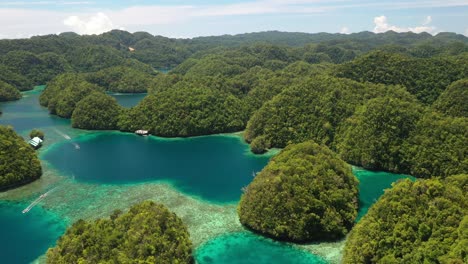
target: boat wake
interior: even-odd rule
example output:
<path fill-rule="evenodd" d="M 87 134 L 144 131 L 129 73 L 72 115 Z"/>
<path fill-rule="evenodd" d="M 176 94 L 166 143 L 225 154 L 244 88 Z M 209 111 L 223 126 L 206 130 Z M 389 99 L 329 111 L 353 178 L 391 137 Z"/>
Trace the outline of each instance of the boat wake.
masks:
<path fill-rule="evenodd" d="M 66 139 L 69 140 L 71 139 L 71 137 L 64 133 L 58 130 L 59 129 L 54 129 L 55 132 Z"/>
<path fill-rule="evenodd" d="M 51 192 L 57 188 L 58 187 L 55 187 L 45 193 L 41 195 L 35 200 L 26 208 L 22 211 L 23 214 L 27 213 L 35 206 L 48 196 Z"/>

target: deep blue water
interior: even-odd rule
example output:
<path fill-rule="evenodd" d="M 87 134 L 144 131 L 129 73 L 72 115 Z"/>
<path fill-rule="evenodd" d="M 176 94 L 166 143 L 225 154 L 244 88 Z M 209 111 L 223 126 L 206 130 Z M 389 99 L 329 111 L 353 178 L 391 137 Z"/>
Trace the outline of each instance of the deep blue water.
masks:
<path fill-rule="evenodd" d="M 225 136 L 221 135 L 183 139 L 165 139 L 154 137 L 142 137 L 131 134 L 123 133 L 104 132 L 98 134 L 80 137 L 75 143 L 79 144 L 79 149 L 68 141 L 55 146 L 44 154 L 43 158 L 56 168 L 70 176 L 74 176 L 76 180 L 95 183 L 118 184 L 124 184 L 159 180 L 171 182 L 176 188 L 185 193 L 215 202 L 232 202 L 240 200 L 241 188 L 251 183 L 253 173 L 261 170 L 269 160 L 269 156 L 257 156 L 249 153 L 248 146 L 235 136 Z"/>

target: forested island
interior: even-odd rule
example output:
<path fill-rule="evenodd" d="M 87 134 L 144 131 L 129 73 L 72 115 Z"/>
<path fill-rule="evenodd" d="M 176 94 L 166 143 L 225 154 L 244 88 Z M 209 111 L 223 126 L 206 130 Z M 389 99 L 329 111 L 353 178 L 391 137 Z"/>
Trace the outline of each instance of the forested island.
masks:
<path fill-rule="evenodd" d="M 299 242 L 340 239 L 351 229 L 357 215 L 358 201 L 358 182 L 351 171 L 351 167 L 325 146 L 321 146 L 313 142 L 309 141 L 300 144 L 290 145 L 281 151 L 254 179 L 245 189 L 238 208 L 240 222 L 253 230 L 277 239 Z"/>
<path fill-rule="evenodd" d="M 317 34 L 268 32 L 187 39 L 171 39 L 142 32 L 130 33 L 118 29 L 100 35 L 82 36 L 72 33 L 34 37 L 20 40 L 0 40 L 0 101 L 18 100 L 22 92 L 40 84 L 48 84 L 39 99 L 41 105 L 47 108 L 51 114 L 70 119 L 73 127 L 92 130 L 118 130 L 130 133 L 142 128 L 154 135 L 166 137 L 186 137 L 243 131 L 243 137 L 254 153 L 263 153 L 272 148 L 282 149 L 244 190 L 238 209 L 240 222 L 249 229 L 274 239 L 301 242 L 343 239 L 350 231 L 344 254 L 344 263 L 394 263 L 437 262 L 463 263 L 468 261 L 466 250 L 466 174 L 468 170 L 468 103 L 468 37 L 451 33 L 426 34 L 388 32 L 379 34 L 363 32 L 346 35 L 321 33 Z M 126 244 L 116 244 L 120 255 L 107 251 L 97 254 L 86 236 L 113 236 L 104 232 L 115 229 L 120 240 L 132 224 L 119 226 L 122 220 L 138 216 L 134 207 L 129 213 L 90 223 L 81 221 L 75 224 L 47 255 L 51 263 L 78 262 L 80 258 L 92 257 L 96 261 L 118 261 L 113 258 L 134 256 L 135 249 Z M 357 179 L 352 175 L 350 164 L 372 170 L 409 174 L 421 179 L 397 183 L 384 195 L 355 226 L 358 207 Z M 137 106 L 123 109 L 108 92 L 148 94 Z M 190 243 L 184 241 L 181 263 L 190 260 Z M 78 240 L 88 241 L 89 250 L 84 247 L 72 254 Z M 182 230 L 179 219 L 172 217 L 176 230 Z M 2 129 L 2 136 L 13 133 L 7 129 Z M 172 238 L 161 243 L 168 245 L 174 242 Z M 172 69 L 165 74 L 157 69 Z M 181 240 L 188 241 L 188 236 L 183 235 Z M 157 205 L 143 204 L 145 208 Z M 141 255 L 143 261 L 150 255 Z"/>
<path fill-rule="evenodd" d="M 92 222 L 81 220 L 74 223 L 59 240 L 56 247 L 49 249 L 47 253 L 47 263 L 55 264 L 68 263 L 185 263 L 193 263 L 192 247 L 187 228 L 177 216 L 162 205 L 149 201 L 145 201 L 130 208 L 128 212 L 115 211 L 108 219 L 98 219 Z"/>
<path fill-rule="evenodd" d="M 414 182 L 407 180 L 397 183 L 382 196 L 354 228 L 349 237 L 345 247 L 343 262 L 349 263 L 466 263 L 467 258 L 468 226 L 468 174 L 461 174 L 442 179 L 438 178 L 421 180 Z"/>
<path fill-rule="evenodd" d="M 10 127 L 0 126 L 0 191 L 20 186 L 31 182 L 41 177 L 42 173 L 42 169 L 41 164 L 33 148 L 26 143 L 24 139 L 20 136 Z"/>

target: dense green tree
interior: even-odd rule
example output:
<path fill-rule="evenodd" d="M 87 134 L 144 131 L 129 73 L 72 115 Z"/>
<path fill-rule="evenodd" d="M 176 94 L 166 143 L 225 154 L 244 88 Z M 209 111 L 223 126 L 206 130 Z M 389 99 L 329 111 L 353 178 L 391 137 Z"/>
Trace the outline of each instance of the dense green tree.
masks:
<path fill-rule="evenodd" d="M 58 75 L 67 72 L 71 72 L 72 68 L 68 62 L 66 61 L 64 57 L 59 55 L 55 53 L 48 52 L 46 53 L 42 53 L 36 56 L 41 60 L 40 77 L 35 78 L 37 85 L 43 85 L 54 78 Z"/>
<path fill-rule="evenodd" d="M 17 135 L 11 127 L 0 126 L 0 190 L 8 189 L 28 183 L 40 178 L 42 171 L 41 164 L 35 152 L 24 140 L 21 136 Z"/>
<path fill-rule="evenodd" d="M 353 229 L 345 245 L 343 263 L 468 263 L 468 236 L 467 232 L 468 218 L 468 174 L 449 177 L 444 180 L 437 179 L 419 180 L 413 182 L 407 179 L 395 184 L 391 189 L 387 190 Z"/>
<path fill-rule="evenodd" d="M 422 108 L 412 96 L 406 93 L 401 93 L 399 97 L 395 94 L 376 98 L 370 100 L 356 111 L 356 113 L 342 124 L 337 135 L 337 143 L 336 145 L 338 152 L 344 160 L 353 164 L 361 166 L 367 169 L 392 171 L 393 172 L 407 172 L 409 164 L 405 164 L 402 149 L 403 144 L 415 127 L 422 114 Z"/>
<path fill-rule="evenodd" d="M 95 45 L 76 49 L 67 54 L 67 59 L 74 68 L 79 72 L 95 72 L 100 70 L 106 68 L 119 65 L 124 63 L 125 59 L 123 54 L 112 48 L 104 46 L 99 46 Z"/>
<path fill-rule="evenodd" d="M 77 103 L 71 118 L 72 122 L 72 127 L 84 129 L 97 130 L 105 130 L 118 129 L 117 123 L 120 114 L 122 110 L 116 99 L 101 92 L 92 92 Z"/>
<path fill-rule="evenodd" d="M 232 76 L 240 74 L 246 71 L 246 68 L 234 63 L 226 58 L 219 58 L 218 56 L 214 56 L 210 55 L 200 60 L 187 71 L 186 75 L 191 76 L 214 76 L 218 75 L 227 76 Z"/>
<path fill-rule="evenodd" d="M 90 82 L 105 88 L 106 90 L 114 92 L 129 93 L 146 93 L 148 89 L 153 83 L 153 76 L 147 73 L 139 71 L 129 67 L 117 66 L 101 70 L 95 73 L 92 73 L 87 76 L 87 80 Z"/>
<path fill-rule="evenodd" d="M 40 130 L 36 129 L 33 129 L 29 134 L 30 139 L 35 138 L 33 137 L 38 137 L 43 140 L 44 140 L 45 136 L 44 132 Z"/>
<path fill-rule="evenodd" d="M 80 220 L 73 224 L 58 241 L 56 246 L 47 251 L 47 263 L 53 264 L 78 263 L 174 263 L 192 263 L 192 246 L 187 229 L 182 220 L 164 206 L 150 201 L 146 201 L 131 207 L 127 213 L 116 212 L 108 219 L 98 219 L 92 222 Z"/>
<path fill-rule="evenodd" d="M 52 79 L 57 75 L 71 70 L 71 67 L 63 57 L 50 52 L 37 55 L 33 53 L 25 51 L 12 51 L 1 58 L 2 62 L 6 66 L 12 71 L 28 79 L 33 84 L 28 89 L 32 89 L 33 85 L 41 85 Z"/>
<path fill-rule="evenodd" d="M 410 93 L 414 95 L 422 102 L 429 104 L 435 101 L 445 88 L 454 81 L 468 77 L 468 63 L 466 59 L 440 58 L 418 59 L 398 54 L 394 54 L 381 51 L 375 51 L 356 59 L 337 68 L 337 76 L 353 79 L 359 81 L 367 81 L 375 83 L 392 84 L 397 84 L 405 86 Z"/>
<path fill-rule="evenodd" d="M 0 102 L 8 101 L 12 101 L 20 99 L 22 97 L 21 94 L 16 88 L 9 84 L 5 82 L 0 80 Z"/>
<path fill-rule="evenodd" d="M 82 75 L 69 73 L 58 76 L 48 83 L 46 88 L 40 96 L 39 100 L 42 106 L 48 107 L 51 114 L 55 114 L 61 117 L 70 118 L 72 115 L 77 103 L 88 95 L 94 91 L 100 91 L 103 89 L 86 81 Z"/>
<path fill-rule="evenodd" d="M 463 79 L 453 83 L 445 90 L 433 104 L 434 109 L 448 115 L 455 117 L 468 117 L 468 77 L 467 79 Z"/>
<path fill-rule="evenodd" d="M 172 74 L 160 74 L 153 78 L 152 85 L 149 87 L 148 92 L 154 94 L 158 92 L 163 91 L 170 89 L 176 84 L 182 80 L 182 76 L 175 74 L 170 73 Z"/>
<path fill-rule="evenodd" d="M 153 134 L 161 136 L 173 137 L 180 136 L 184 137 L 218 133 L 231 132 L 242 130 L 245 126 L 247 117 L 245 113 L 245 106 L 239 99 L 234 96 L 215 89 L 199 88 L 186 88 L 182 87 L 157 93 L 146 97 L 135 107 L 124 112 L 119 123 L 120 129 L 126 131 L 134 131 L 138 129 L 144 129 L 148 130 Z"/>
<path fill-rule="evenodd" d="M 455 174 L 468 172 L 468 148 L 466 147 L 468 140 L 468 118 L 447 117 L 436 113 L 427 113 L 420 120 L 403 145 L 402 151 L 405 157 L 405 161 L 410 167 L 410 174 L 419 177 L 443 176 L 443 177 Z"/>
<path fill-rule="evenodd" d="M 256 154 L 261 154 L 266 152 L 271 146 L 271 144 L 265 135 L 260 135 L 262 136 L 257 137 L 251 142 L 250 147 L 252 152 Z"/>
<path fill-rule="evenodd" d="M 0 64 L 0 81 L 6 82 L 7 83 L 13 86 L 17 89 L 21 91 L 30 90 L 34 87 L 33 82 L 22 75 L 14 72 L 9 68 L 2 64 Z"/>
<path fill-rule="evenodd" d="M 317 142 L 330 145 L 333 141 L 336 128 L 344 119 L 352 115 L 357 107 L 365 102 L 369 98 L 376 97 L 378 93 L 384 93 L 386 88 L 381 85 L 362 84 L 348 79 L 339 79 L 328 76 L 318 76 L 304 80 L 287 88 L 262 106 L 249 120 L 244 137 L 249 142 L 260 136 L 265 136 L 267 141 L 274 147 L 283 147 L 291 143 L 297 143 L 312 139 Z"/>
<path fill-rule="evenodd" d="M 337 239 L 343 237 L 351 228 L 357 215 L 358 199 L 358 181 L 352 173 L 350 166 L 343 161 L 327 147 L 309 141 L 295 145 L 289 145 L 270 161 L 268 165 L 259 173 L 244 191 L 238 209 L 239 218 L 242 224 L 253 230 L 274 238 L 282 240 L 305 242 L 303 241 Z"/>

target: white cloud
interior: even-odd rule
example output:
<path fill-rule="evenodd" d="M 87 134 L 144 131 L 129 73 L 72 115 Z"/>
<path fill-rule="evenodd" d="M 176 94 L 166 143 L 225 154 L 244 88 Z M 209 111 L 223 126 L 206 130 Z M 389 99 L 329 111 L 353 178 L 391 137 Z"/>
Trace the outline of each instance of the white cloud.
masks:
<path fill-rule="evenodd" d="M 77 16 L 70 16 L 63 21 L 64 25 L 72 28 L 72 30 L 79 34 L 98 34 L 112 30 L 114 27 L 112 22 L 110 18 L 105 14 L 100 12 L 96 14 L 91 16 L 86 19 L 83 19 Z"/>
<path fill-rule="evenodd" d="M 425 26 L 430 24 L 432 21 L 432 17 L 431 16 L 427 16 L 424 20 L 422 24 L 423 25 Z"/>
<path fill-rule="evenodd" d="M 350 34 L 351 33 L 349 28 L 345 26 L 341 28 L 340 33 L 343 34 Z"/>
<path fill-rule="evenodd" d="M 467 27 L 464 33 L 464 35 L 468 37 L 468 29 Z"/>
<path fill-rule="evenodd" d="M 246 16 L 245 19 L 259 15 L 282 15 L 301 14 L 304 19 L 307 15 L 326 14 L 335 10 L 356 10 L 363 7 L 381 10 L 419 8 L 456 7 L 468 7 L 468 0 L 428 0 L 412 1 L 408 0 L 401 2 L 397 5 L 392 1 L 314 0 L 245 0 L 235 3 L 196 4 L 189 1 L 173 1 L 179 3 L 185 2 L 190 4 L 131 6 L 138 1 L 128 1 L 127 7 L 116 9 L 104 7 L 100 1 L 72 0 L 24 1 L 0 1 L 0 32 L 3 36 L 14 37 L 21 33 L 26 36 L 30 34 L 63 32 L 72 30 L 82 34 L 97 34 L 115 28 L 125 27 L 129 30 L 146 30 L 151 31 L 159 26 L 184 25 L 189 25 L 194 22 L 205 23 L 207 29 L 199 30 L 205 32 L 215 32 L 213 24 L 218 24 L 214 20 L 221 22 L 227 20 L 224 16 Z M 411 27 L 402 27 L 390 24 L 385 16 L 381 16 L 374 19 L 375 25 L 374 32 L 382 32 L 393 30 L 399 32 L 407 31 L 436 33 L 436 28 L 432 26 L 432 16 L 425 17 L 419 25 Z M 273 29 L 292 30 L 290 25 L 282 27 L 282 23 L 270 24 L 254 27 L 256 31 L 261 27 L 265 30 Z M 192 33 L 181 30 L 181 32 L 174 32 L 175 35 L 188 35 Z M 333 21 L 323 21 L 329 23 L 327 29 L 333 29 Z M 349 29 L 343 27 L 340 32 L 349 34 Z M 457 29 L 460 34 L 464 29 L 457 24 Z M 64 8 L 65 5 L 73 5 L 73 8 Z M 245 27 L 237 31 L 249 31 Z M 60 4 L 62 8 L 54 8 Z M 48 9 L 47 5 L 55 7 Z M 95 13 L 102 12 L 100 16 Z M 230 32 L 226 28 L 225 33 Z"/>
<path fill-rule="evenodd" d="M 421 26 L 409 27 L 400 27 L 393 25 L 389 24 L 386 16 L 382 15 L 383 16 L 374 17 L 374 25 L 375 23 L 374 32 L 377 33 L 382 33 L 391 30 L 397 32 L 408 32 L 410 31 L 416 33 L 427 32 L 431 34 L 433 34 L 437 33 L 436 31 L 436 27 L 428 25 L 430 24 L 432 20 L 431 16 L 426 17 L 426 18 Z"/>

